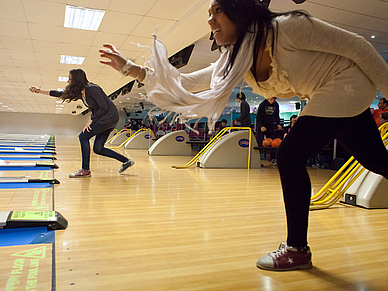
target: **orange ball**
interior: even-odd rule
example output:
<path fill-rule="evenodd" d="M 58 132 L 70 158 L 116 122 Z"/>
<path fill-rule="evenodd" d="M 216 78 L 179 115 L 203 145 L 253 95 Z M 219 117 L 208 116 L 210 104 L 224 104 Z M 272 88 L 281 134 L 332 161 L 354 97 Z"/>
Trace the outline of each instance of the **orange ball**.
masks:
<path fill-rule="evenodd" d="M 263 147 L 271 147 L 272 141 L 272 139 L 270 138 L 265 138 L 262 143 Z"/>
<path fill-rule="evenodd" d="M 272 147 L 279 147 L 280 143 L 281 145 L 282 140 L 279 138 L 275 138 L 272 142 L 272 144 L 271 142 Z"/>

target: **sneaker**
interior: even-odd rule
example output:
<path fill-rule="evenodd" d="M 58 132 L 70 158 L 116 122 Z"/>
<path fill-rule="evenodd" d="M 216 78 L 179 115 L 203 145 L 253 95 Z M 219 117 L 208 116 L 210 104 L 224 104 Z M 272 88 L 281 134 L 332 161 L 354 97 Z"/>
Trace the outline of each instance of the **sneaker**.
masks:
<path fill-rule="evenodd" d="M 273 271 L 285 271 L 301 269 L 308 269 L 312 268 L 312 264 L 311 259 L 312 255 L 308 246 L 300 248 L 295 248 L 287 245 L 286 242 L 282 242 L 280 245 L 278 250 L 267 255 L 261 258 L 257 261 L 256 266 L 261 269 Z"/>
<path fill-rule="evenodd" d="M 80 178 L 91 177 L 91 172 L 92 171 L 88 170 L 81 169 L 77 171 L 77 172 L 69 174 L 69 177 L 72 178 Z"/>
<path fill-rule="evenodd" d="M 122 173 L 123 172 L 130 167 L 132 167 L 133 166 L 135 162 L 133 160 L 129 159 L 127 162 L 123 163 L 119 170 L 119 173 Z"/>

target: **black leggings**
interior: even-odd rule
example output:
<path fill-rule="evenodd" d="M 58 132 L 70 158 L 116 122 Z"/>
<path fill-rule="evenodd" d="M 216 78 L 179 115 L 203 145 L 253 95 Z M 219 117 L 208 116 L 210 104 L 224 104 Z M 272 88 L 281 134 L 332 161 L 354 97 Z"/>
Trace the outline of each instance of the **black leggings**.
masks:
<path fill-rule="evenodd" d="M 337 139 L 351 155 L 367 169 L 383 176 L 388 180 L 388 152 L 385 148 L 376 125 L 368 109 L 358 116 L 347 118 L 328 118 L 308 116 L 304 116 L 300 117 L 290 132 L 283 141 L 280 146 L 277 153 L 277 160 L 282 186 L 287 219 L 287 226 L 288 234 L 287 243 L 292 246 L 297 247 L 307 246 L 307 235 L 309 211 L 311 192 L 311 182 L 305 165 L 308 159 L 315 155 L 320 149 L 335 139 Z"/>
<path fill-rule="evenodd" d="M 96 154 L 108 157 L 113 158 L 123 163 L 129 160 L 128 158 L 114 151 L 104 147 L 104 145 L 110 133 L 114 128 L 116 126 L 94 123 L 92 123 L 90 127 L 93 129 L 89 132 L 87 131 L 79 133 L 79 138 L 81 147 L 82 159 L 82 169 L 89 170 L 90 164 L 90 145 L 89 140 L 94 136 L 96 136 L 94 141 L 94 145 L 93 150 Z"/>

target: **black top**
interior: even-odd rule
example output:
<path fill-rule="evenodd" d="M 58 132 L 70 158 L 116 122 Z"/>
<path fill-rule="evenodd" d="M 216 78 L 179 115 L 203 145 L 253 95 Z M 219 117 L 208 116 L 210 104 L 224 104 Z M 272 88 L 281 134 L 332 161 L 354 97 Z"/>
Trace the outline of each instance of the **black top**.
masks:
<path fill-rule="evenodd" d="M 90 83 L 85 89 L 85 100 L 84 104 L 92 111 L 91 120 L 100 124 L 109 124 L 116 125 L 119 120 L 119 114 L 117 109 L 115 105 L 108 97 L 105 93 L 97 84 Z M 64 91 L 51 90 L 49 94 L 54 97 L 61 97 Z"/>
<path fill-rule="evenodd" d="M 280 124 L 279 109 L 279 104 L 275 101 L 272 105 L 266 98 L 259 106 L 256 117 L 256 128 L 258 129 L 263 126 L 268 127 L 266 126 L 276 125 Z"/>
<path fill-rule="evenodd" d="M 240 110 L 241 114 L 240 117 L 237 118 L 236 121 L 240 122 L 241 126 L 247 126 L 247 127 L 251 126 L 250 108 L 249 104 L 248 104 L 245 100 L 240 103 Z"/>

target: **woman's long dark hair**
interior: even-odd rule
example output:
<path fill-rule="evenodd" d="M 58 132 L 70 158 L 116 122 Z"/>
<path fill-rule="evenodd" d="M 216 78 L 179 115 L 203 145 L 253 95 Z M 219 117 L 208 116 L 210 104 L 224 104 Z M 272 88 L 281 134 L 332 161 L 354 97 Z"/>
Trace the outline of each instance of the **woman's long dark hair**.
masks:
<path fill-rule="evenodd" d="M 88 86 L 89 82 L 86 76 L 86 73 L 81 69 L 73 69 L 68 72 L 71 76 L 71 83 L 68 85 L 66 87 L 61 98 L 65 101 L 69 102 L 78 100 L 82 98 L 82 94 L 81 92 Z"/>
<path fill-rule="evenodd" d="M 222 10 L 226 15 L 237 27 L 238 37 L 233 49 L 231 57 L 224 73 L 225 78 L 232 68 L 238 52 L 246 34 L 249 33 L 252 35 L 251 42 L 255 36 L 255 30 L 257 32 L 254 45 L 253 60 L 253 68 L 256 68 L 259 50 L 263 37 L 268 34 L 268 31 L 271 31 L 273 36 L 272 41 L 272 54 L 274 51 L 274 45 L 277 34 L 275 31 L 272 21 L 275 17 L 283 15 L 289 15 L 289 14 L 309 16 L 306 12 L 298 10 L 281 13 L 275 13 L 270 11 L 265 4 L 259 0 L 217 0 L 217 3 L 221 6 Z M 255 75 L 256 70 L 253 70 L 253 74 Z"/>

